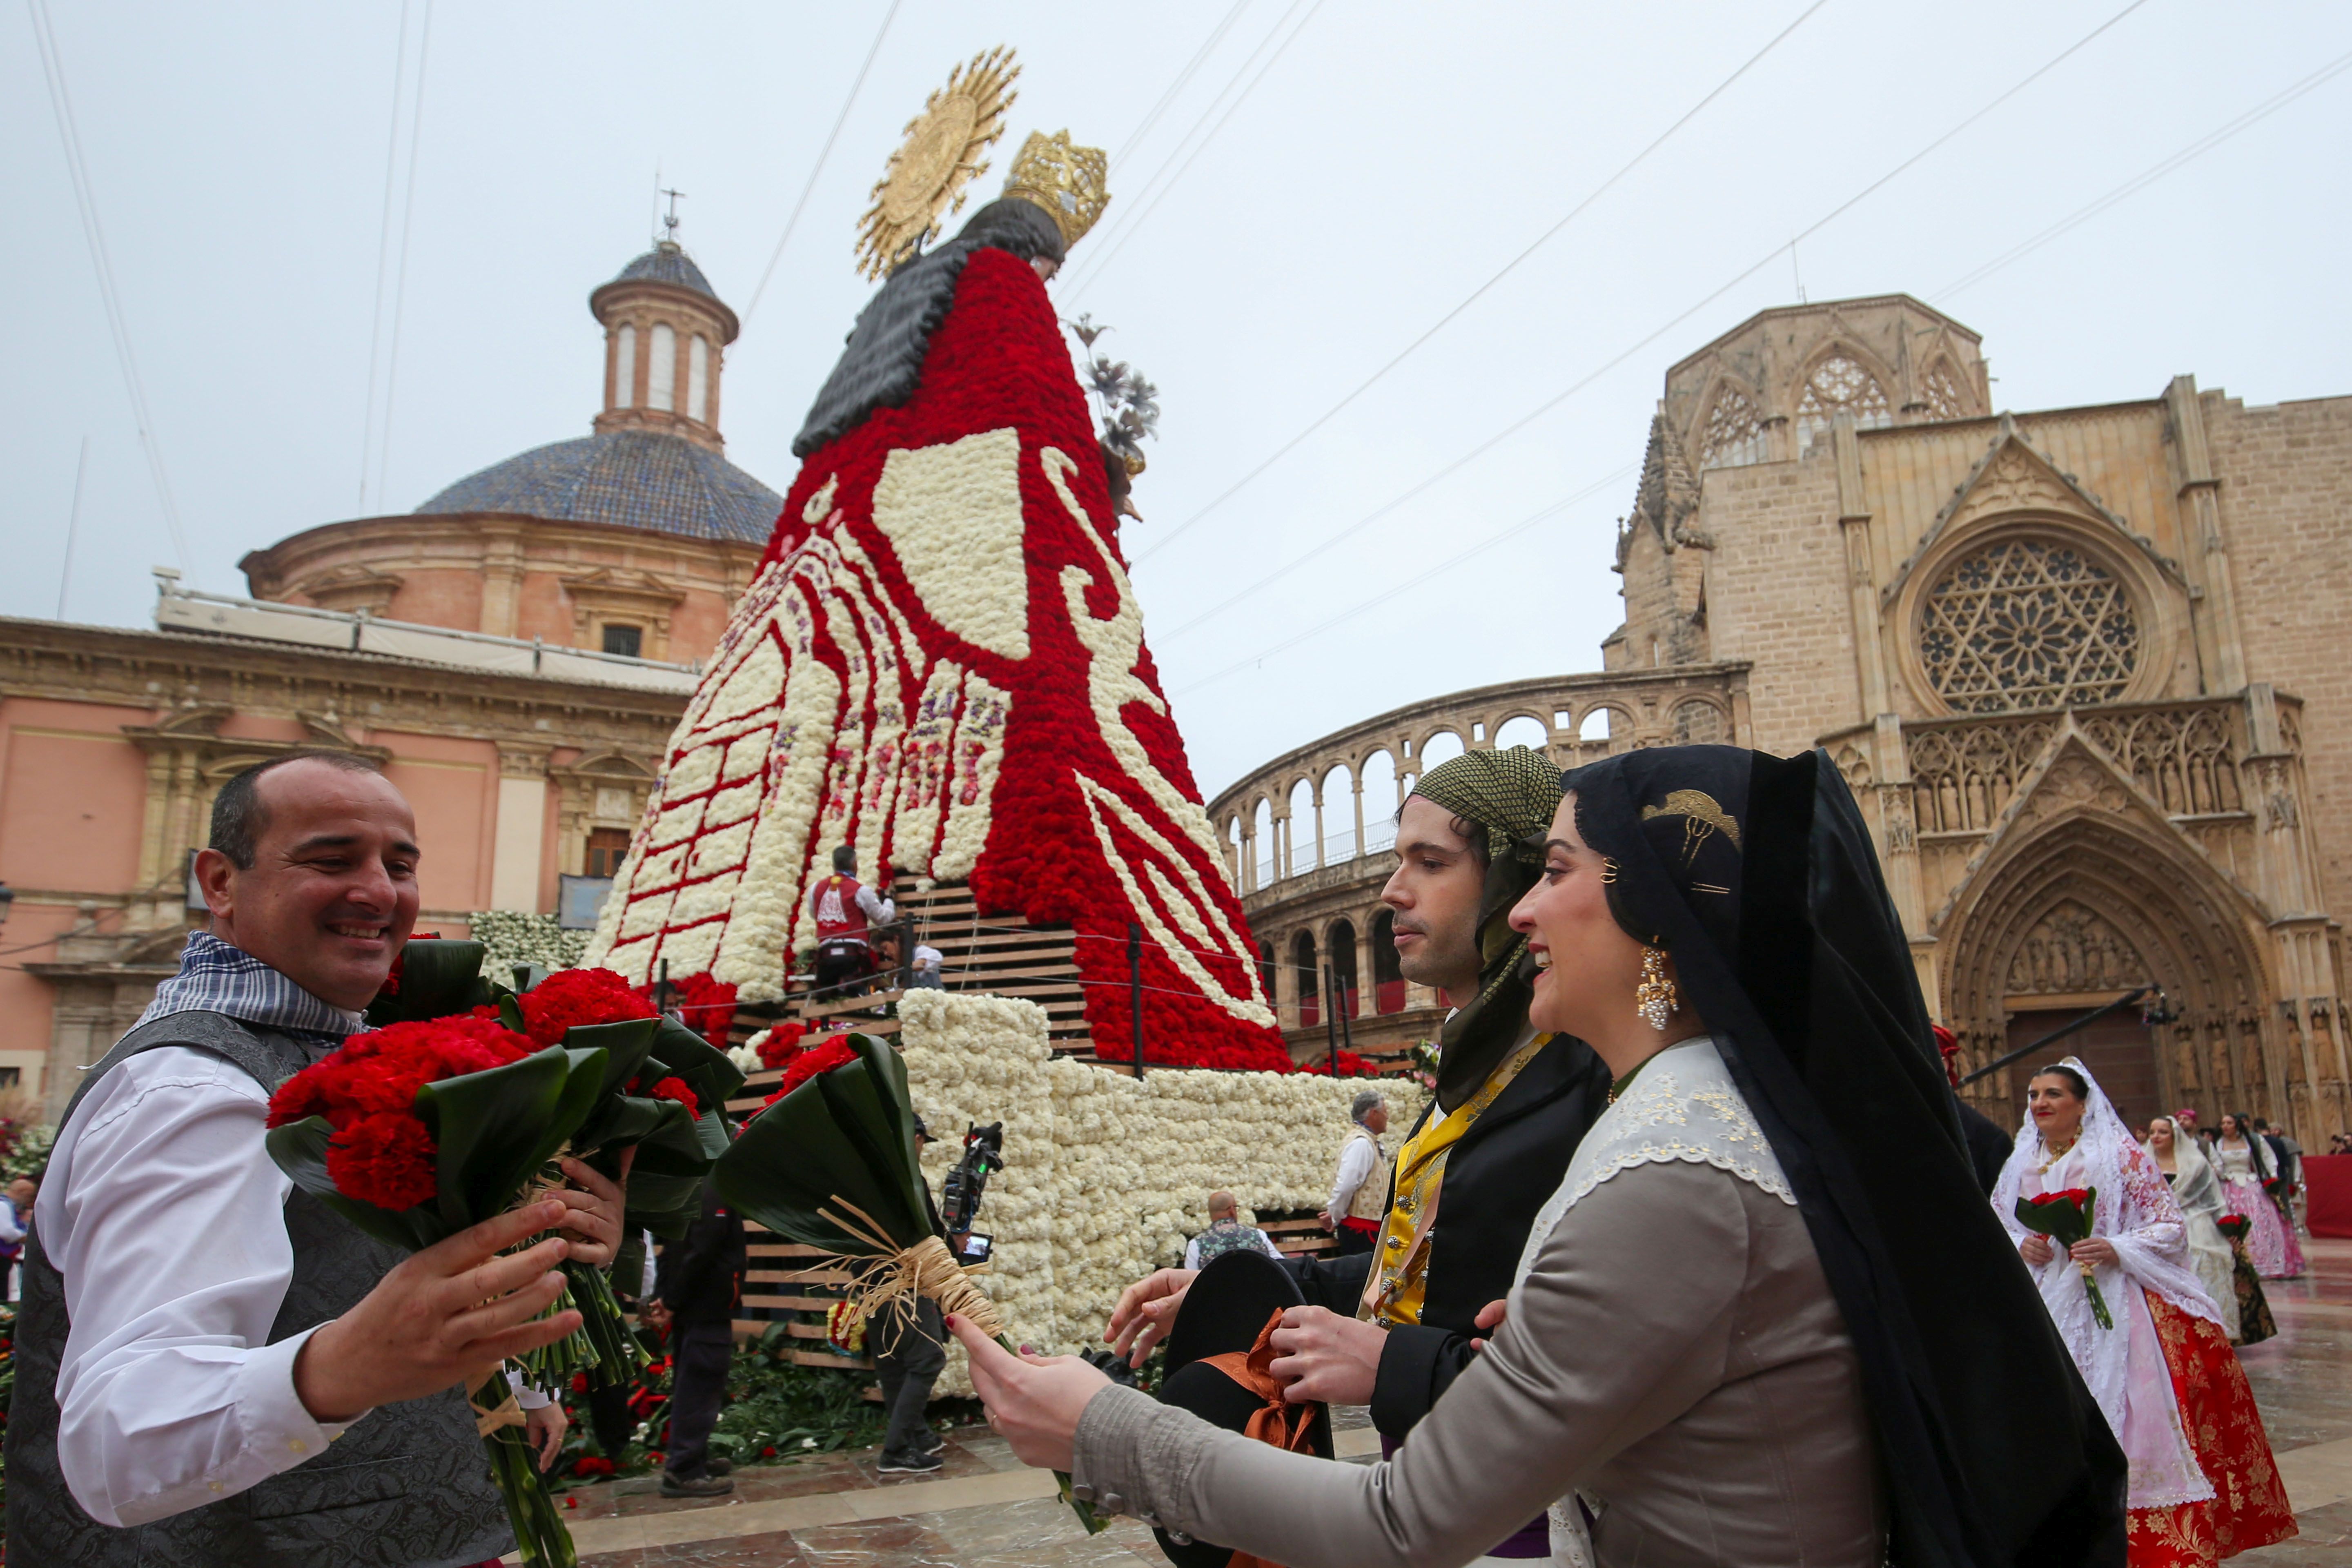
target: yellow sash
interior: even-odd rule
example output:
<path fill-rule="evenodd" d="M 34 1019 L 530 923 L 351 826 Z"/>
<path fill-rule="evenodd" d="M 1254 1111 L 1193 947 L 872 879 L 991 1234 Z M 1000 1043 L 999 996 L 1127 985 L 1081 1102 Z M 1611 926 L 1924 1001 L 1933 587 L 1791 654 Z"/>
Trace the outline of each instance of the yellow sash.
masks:
<path fill-rule="evenodd" d="M 1359 1316 L 1388 1327 L 1418 1324 L 1423 1306 L 1430 1230 L 1435 1216 L 1447 1153 L 1481 1114 L 1553 1037 L 1540 1033 L 1509 1056 L 1470 1099 L 1439 1121 L 1424 1123 L 1396 1154 L 1393 1203 L 1384 1220 Z"/>

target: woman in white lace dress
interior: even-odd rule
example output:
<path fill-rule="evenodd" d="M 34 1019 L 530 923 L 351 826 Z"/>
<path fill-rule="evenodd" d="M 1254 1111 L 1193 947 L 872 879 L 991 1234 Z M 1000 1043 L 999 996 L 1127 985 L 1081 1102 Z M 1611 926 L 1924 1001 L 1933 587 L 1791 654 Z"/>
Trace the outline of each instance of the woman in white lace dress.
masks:
<path fill-rule="evenodd" d="M 2217 1224 L 2227 1209 L 2218 1176 L 2194 1139 L 2181 1138 L 2172 1118 L 2159 1116 L 2150 1122 L 2144 1146 L 2167 1182 L 2185 1218 L 2188 1250 L 2200 1282 L 2219 1310 L 2220 1321 L 2233 1344 L 2241 1341 L 2233 1251 Z"/>
<path fill-rule="evenodd" d="M 1990 1568 L 2027 1562 L 2123 1568 L 2122 1458 L 1982 1197 L 1937 1057 L 1909 953 L 1850 792 L 1819 752 L 1784 760 L 1721 746 L 1633 751 L 1576 772 L 1545 842 L 1542 879 L 1512 912 L 1536 966 L 1529 1020 L 1584 1038 L 1614 1075 L 1611 1107 L 1586 1135 L 1534 1227 L 1493 1338 L 1386 1463 L 1355 1467 L 1286 1451 L 1108 1383 L 1083 1361 L 1016 1359 L 957 1321 L 992 1421 L 1025 1461 L 1065 1468 L 1098 1506 L 1291 1568 L 1452 1568 L 1477 1558 L 1549 1503 L 1554 1562 L 1612 1568 Z"/>
<path fill-rule="evenodd" d="M 2155 1161 L 2136 1141 L 2080 1060 L 2069 1058 L 2036 1072 L 2029 1082 L 2026 1117 L 1993 1194 L 1993 1209 L 2010 1232 L 2087 1385 L 2119 1440 L 2129 1463 L 2130 1568 L 2195 1568 L 2294 1535 L 2295 1526 L 2242 1371 L 2224 1332 L 2220 1310 L 2191 1267 L 2187 1221 Z M 2020 1201 L 2068 1191 L 2089 1192 L 2093 1234 L 2068 1250 L 2021 1223 Z M 2112 1327 L 2098 1324 L 2087 1286 L 2095 1279 L 2110 1311 Z"/>

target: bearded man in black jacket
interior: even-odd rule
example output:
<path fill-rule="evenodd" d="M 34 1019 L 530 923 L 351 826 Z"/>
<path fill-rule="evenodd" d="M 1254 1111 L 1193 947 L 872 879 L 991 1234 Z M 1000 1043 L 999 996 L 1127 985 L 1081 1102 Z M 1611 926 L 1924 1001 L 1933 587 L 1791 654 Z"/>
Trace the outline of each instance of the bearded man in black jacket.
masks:
<path fill-rule="evenodd" d="M 1290 1399 L 1366 1405 L 1384 1438 L 1400 1441 L 1472 1359 L 1480 1310 L 1508 1294 L 1534 1215 L 1557 1187 L 1580 1141 L 1605 1106 L 1610 1077 L 1595 1053 L 1576 1038 L 1538 1035 L 1526 1022 L 1533 967 L 1507 913 L 1539 874 L 1539 843 L 1561 796 L 1559 768 L 1528 748 L 1468 752 L 1429 771 L 1398 815 L 1397 868 L 1381 895 L 1391 910 L 1400 967 L 1405 978 L 1442 989 L 1456 1005 L 1443 1030 L 1435 1098 L 1398 1153 L 1381 1238 L 1373 1252 L 1324 1260 L 1286 1259 L 1309 1305 L 1291 1310 L 1273 1342 L 1285 1354 L 1271 1366 Z M 1126 1290 L 1109 1324 L 1110 1341 L 1138 1366 L 1176 1319 L 1192 1271 L 1164 1268 Z"/>

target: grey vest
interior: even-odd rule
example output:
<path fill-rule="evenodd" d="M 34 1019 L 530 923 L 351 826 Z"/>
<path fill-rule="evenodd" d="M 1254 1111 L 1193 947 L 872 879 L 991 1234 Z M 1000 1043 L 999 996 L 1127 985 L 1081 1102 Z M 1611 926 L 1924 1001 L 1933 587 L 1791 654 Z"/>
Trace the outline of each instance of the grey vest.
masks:
<path fill-rule="evenodd" d="M 499 1557 L 515 1543 L 464 1393 L 459 1389 L 373 1409 L 320 1454 L 221 1501 L 131 1529 L 100 1525 L 74 1500 L 62 1476 L 57 1448 L 57 1378 L 69 1328 L 61 1273 L 46 1259 L 37 1234 L 28 1240 L 16 1344 L 16 1379 L 5 1440 L 7 1549 L 13 1563 L 135 1568 L 463 1568 Z M 295 1264 L 287 1296 L 268 1337 L 274 1343 L 341 1314 L 359 1301 L 404 1257 L 297 1189 L 283 1209 Z M 88 1074 L 66 1115 L 106 1072 L 142 1051 L 163 1046 L 194 1047 L 221 1056 L 272 1089 L 322 1053 L 293 1034 L 250 1026 L 214 1013 L 182 1013 L 134 1028 Z"/>

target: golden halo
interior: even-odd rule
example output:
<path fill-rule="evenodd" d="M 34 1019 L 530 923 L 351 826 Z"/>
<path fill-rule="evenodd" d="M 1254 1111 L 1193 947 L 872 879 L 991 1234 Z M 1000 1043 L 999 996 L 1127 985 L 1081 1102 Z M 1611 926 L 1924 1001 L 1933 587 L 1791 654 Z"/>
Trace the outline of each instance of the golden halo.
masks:
<path fill-rule="evenodd" d="M 861 221 L 857 246 L 858 271 L 869 279 L 884 277 L 920 250 L 943 213 L 961 210 L 965 185 L 989 167 L 982 155 L 1003 132 L 1005 115 L 1018 97 L 1013 86 L 1021 71 L 1010 47 L 999 47 L 955 68 L 945 86 L 930 94 L 923 111 L 906 126 L 906 138 L 871 193 L 874 202 Z"/>

